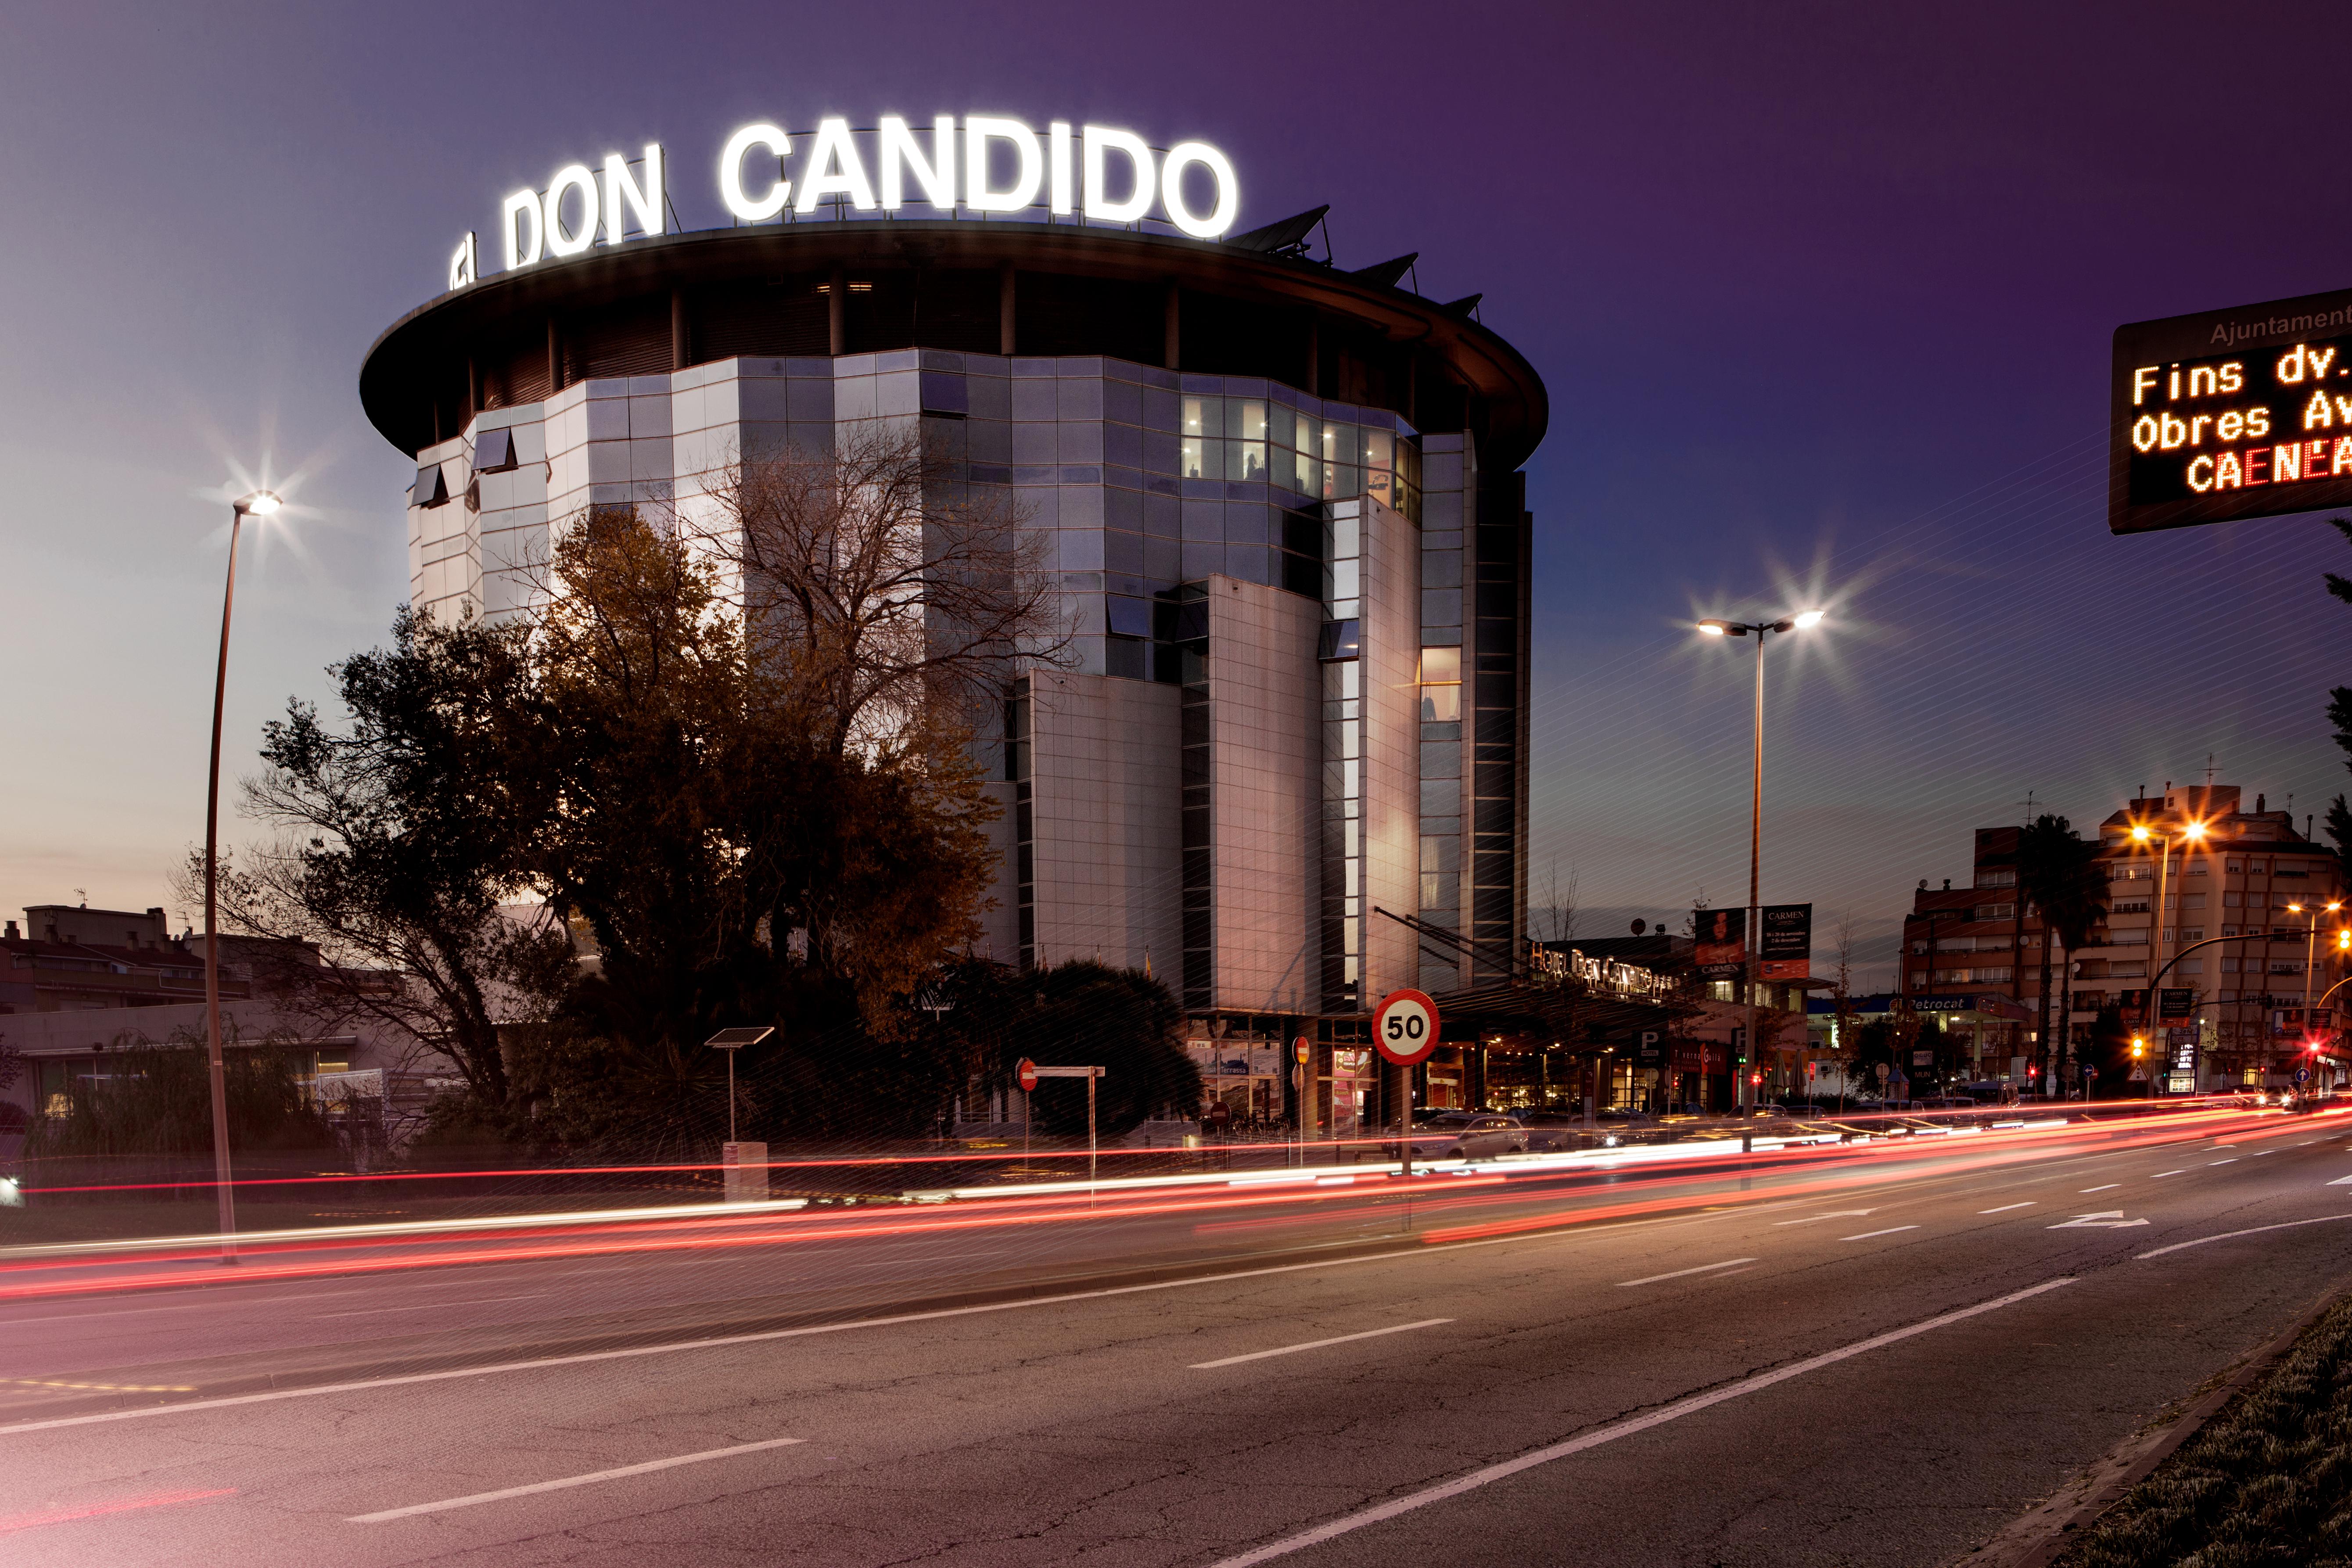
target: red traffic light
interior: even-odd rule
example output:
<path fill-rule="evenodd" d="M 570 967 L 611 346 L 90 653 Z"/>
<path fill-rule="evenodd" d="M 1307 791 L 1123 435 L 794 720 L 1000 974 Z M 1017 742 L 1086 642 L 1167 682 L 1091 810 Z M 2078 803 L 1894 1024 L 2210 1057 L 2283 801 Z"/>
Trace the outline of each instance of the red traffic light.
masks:
<path fill-rule="evenodd" d="M 2039 1068 L 2038 1064 L 2029 1064 L 2029 1078 L 2033 1078 L 2038 1077 Z"/>

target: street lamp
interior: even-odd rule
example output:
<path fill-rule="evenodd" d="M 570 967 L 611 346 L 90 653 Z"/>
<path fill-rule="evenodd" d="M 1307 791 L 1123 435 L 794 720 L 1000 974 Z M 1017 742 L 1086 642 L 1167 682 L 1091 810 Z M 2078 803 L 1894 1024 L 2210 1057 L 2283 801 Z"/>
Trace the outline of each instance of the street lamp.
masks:
<path fill-rule="evenodd" d="M 1756 1034 L 1756 945 L 1758 942 L 1764 703 L 1764 646 L 1769 635 L 1811 628 L 1822 621 L 1824 611 L 1811 609 L 1772 622 L 1746 623 L 1714 617 L 1697 622 L 1701 634 L 1717 637 L 1756 637 L 1757 652 L 1754 678 L 1751 813 L 1751 854 L 1749 895 L 1743 943 L 1742 965 L 1746 1006 L 1745 1041 L 1752 1064 L 1762 1061 Z M 1735 1073 L 1734 1090 L 1739 1110 L 1752 1104 L 1745 1074 Z"/>
<path fill-rule="evenodd" d="M 205 876 L 205 981 L 208 1069 L 222 1263 L 236 1262 L 234 1199 L 232 1192 L 224 1058 L 219 1009 L 219 951 L 216 913 L 217 849 L 217 807 L 220 747 L 237 548 L 242 522 L 247 515 L 267 517 L 280 509 L 281 500 L 268 489 L 258 489 L 233 503 L 233 517 L 209 749 Z"/>
<path fill-rule="evenodd" d="M 2149 967 L 2151 976 L 2158 976 L 2166 965 L 2162 956 L 2166 920 L 2169 858 L 2174 847 L 2204 841 L 2208 828 L 2202 821 L 2189 820 L 2178 834 L 2168 837 L 2142 824 L 2134 825 L 2129 835 L 2134 842 L 2144 845 L 2154 844 L 2159 847 L 2158 887 L 2152 921 Z M 2155 993 L 2155 981 L 2151 978 L 2144 1018 L 2152 1028 L 2160 1012 L 2159 998 Z M 2155 1098 L 2156 1079 L 2152 1070 L 2148 1073 L 2147 1097 Z M 2045 1018 L 2042 1023 L 2046 1032 L 2048 1022 Z"/>
<path fill-rule="evenodd" d="M 2304 1029 L 2307 1039 L 2311 1032 L 2311 979 L 2315 962 L 2315 930 L 2319 910 L 2307 910 L 2301 903 L 2290 903 L 2287 907 L 2291 912 L 2308 914 L 2307 926 L 2306 962 L 2304 973 L 2303 1002 L 2302 1010 Z M 2342 900 L 2333 900 L 2324 905 L 2325 912 L 2334 914 L 2343 908 Z M 2342 951 L 2345 945 L 2339 933 L 2338 950 Z"/>

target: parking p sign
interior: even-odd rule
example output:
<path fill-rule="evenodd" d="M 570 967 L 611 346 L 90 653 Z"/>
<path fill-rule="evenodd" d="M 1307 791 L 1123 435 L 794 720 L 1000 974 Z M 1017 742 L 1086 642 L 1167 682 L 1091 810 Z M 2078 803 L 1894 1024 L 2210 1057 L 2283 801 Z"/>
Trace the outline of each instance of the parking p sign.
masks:
<path fill-rule="evenodd" d="M 1374 1043 L 1381 1057 L 1394 1065 L 1410 1067 L 1424 1060 L 1437 1045 L 1438 1015 L 1434 1003 L 1426 994 L 1413 989 L 1402 989 L 1391 993 L 1381 1002 L 1374 1017 Z"/>

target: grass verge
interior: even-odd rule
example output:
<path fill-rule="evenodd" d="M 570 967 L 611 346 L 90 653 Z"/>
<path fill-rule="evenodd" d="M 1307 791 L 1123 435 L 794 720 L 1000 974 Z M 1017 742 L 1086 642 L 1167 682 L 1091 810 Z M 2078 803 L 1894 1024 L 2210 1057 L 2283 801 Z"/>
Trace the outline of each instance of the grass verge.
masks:
<path fill-rule="evenodd" d="M 2228 1404 L 2200 1431 L 2098 1520 L 2056 1561 L 2057 1568 L 2352 1568 L 2352 1297 L 2326 1312 L 2271 1372 Z"/>

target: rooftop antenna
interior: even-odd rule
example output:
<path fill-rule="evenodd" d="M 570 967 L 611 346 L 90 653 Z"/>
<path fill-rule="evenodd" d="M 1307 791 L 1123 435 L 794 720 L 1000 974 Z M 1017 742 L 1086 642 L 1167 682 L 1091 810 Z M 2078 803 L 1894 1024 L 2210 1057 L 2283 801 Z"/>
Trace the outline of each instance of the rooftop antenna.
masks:
<path fill-rule="evenodd" d="M 2035 792 L 2030 789 L 2023 805 L 2025 816 L 2025 825 L 2030 826 L 2034 819 L 2034 812 Z"/>
<path fill-rule="evenodd" d="M 2216 771 L 2214 753 L 2209 752 L 2209 757 L 2206 771 L 2206 787 L 2210 790 L 2212 786 Z"/>

